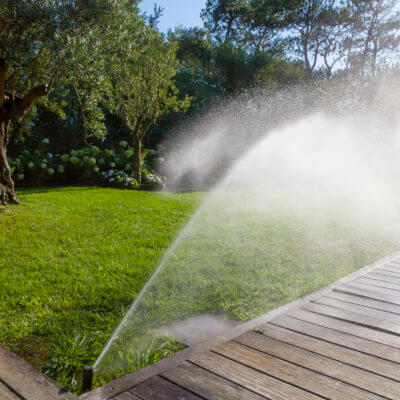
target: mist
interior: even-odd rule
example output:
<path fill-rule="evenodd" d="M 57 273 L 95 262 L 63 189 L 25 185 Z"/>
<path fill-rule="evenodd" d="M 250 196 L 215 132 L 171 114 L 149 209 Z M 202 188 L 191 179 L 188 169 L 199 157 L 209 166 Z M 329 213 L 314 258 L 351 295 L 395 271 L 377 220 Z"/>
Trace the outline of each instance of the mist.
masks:
<path fill-rule="evenodd" d="M 210 338 L 215 330 L 215 316 L 231 322 L 226 327 L 248 320 L 324 286 L 364 265 L 397 250 L 400 237 L 399 171 L 400 161 L 399 88 L 399 81 L 387 78 L 380 81 L 364 82 L 350 86 L 337 82 L 328 86 L 300 87 L 272 92 L 247 93 L 227 103 L 211 114 L 205 115 L 186 135 L 183 145 L 168 157 L 167 171 L 171 181 L 177 188 L 189 175 L 192 186 L 211 187 L 203 203 L 163 258 L 157 270 L 137 299 L 96 363 L 96 370 L 106 374 L 116 370 L 129 371 L 139 367 L 155 354 L 169 354 L 168 349 L 183 342 L 185 338 L 173 336 L 176 324 L 212 316 L 209 329 L 206 323 L 189 325 L 188 337 Z M 222 175 L 218 182 L 209 178 L 215 174 Z M 190 325 L 202 334 L 190 332 Z"/>

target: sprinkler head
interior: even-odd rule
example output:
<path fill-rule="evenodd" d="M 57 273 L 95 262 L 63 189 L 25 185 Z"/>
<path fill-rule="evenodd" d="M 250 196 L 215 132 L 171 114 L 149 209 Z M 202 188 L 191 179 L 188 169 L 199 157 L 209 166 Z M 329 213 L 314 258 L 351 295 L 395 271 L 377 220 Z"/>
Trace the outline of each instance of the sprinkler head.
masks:
<path fill-rule="evenodd" d="M 82 392 L 84 392 L 91 391 L 93 386 L 93 377 L 94 371 L 93 366 L 84 366 L 83 373 L 82 388 Z"/>

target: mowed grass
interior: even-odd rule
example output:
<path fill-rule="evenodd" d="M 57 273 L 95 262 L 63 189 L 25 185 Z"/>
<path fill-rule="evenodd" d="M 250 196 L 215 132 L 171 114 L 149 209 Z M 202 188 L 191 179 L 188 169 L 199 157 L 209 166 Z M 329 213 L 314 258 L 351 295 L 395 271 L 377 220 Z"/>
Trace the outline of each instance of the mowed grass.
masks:
<path fill-rule="evenodd" d="M 0 213 L 0 342 L 20 355 L 71 391 L 80 393 L 82 366 L 93 364 L 131 304 L 158 265 L 164 253 L 204 198 L 204 193 L 159 193 L 97 188 L 59 188 L 44 190 L 27 190 L 20 193 L 23 205 L 9 208 L 10 213 Z M 140 307 L 104 359 L 104 376 L 97 374 L 96 385 L 158 360 L 181 348 L 180 344 L 164 338 L 154 342 L 153 328 L 198 313 L 216 313 L 244 321 L 319 288 L 363 266 L 397 250 L 400 237 L 398 230 L 382 229 L 363 223 L 358 225 L 342 219 L 336 214 L 326 220 L 276 212 L 257 211 L 249 200 L 240 200 L 238 193 L 229 191 L 218 196 L 199 213 L 195 223 L 190 225 L 146 295 Z M 281 195 L 282 202 L 288 201 L 286 195 Z"/>
<path fill-rule="evenodd" d="M 9 207 L 10 213 L 0 213 L 0 342 L 58 381 L 62 386 L 79 393 L 81 371 L 84 365 L 92 365 L 126 311 L 154 270 L 163 254 L 197 207 L 202 197 L 201 193 L 181 194 L 132 191 L 98 188 L 59 188 L 43 190 L 25 190 L 19 193 L 23 205 Z"/>

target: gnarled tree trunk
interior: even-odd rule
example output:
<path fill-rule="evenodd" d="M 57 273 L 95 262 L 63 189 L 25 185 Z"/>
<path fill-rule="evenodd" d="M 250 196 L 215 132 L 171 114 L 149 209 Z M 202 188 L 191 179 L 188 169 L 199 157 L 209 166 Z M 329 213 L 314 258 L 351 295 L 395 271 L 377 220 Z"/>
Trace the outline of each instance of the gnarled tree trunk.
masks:
<path fill-rule="evenodd" d="M 7 64 L 5 59 L 0 58 L 0 202 L 4 204 L 10 203 L 19 204 L 19 200 L 16 194 L 9 164 L 7 158 L 7 147 L 9 140 L 9 130 L 11 121 L 20 123 L 24 118 L 32 106 L 36 99 L 47 94 L 47 86 L 38 86 L 33 88 L 23 97 L 16 96 L 13 90 L 7 92 L 7 86 L 9 78 L 9 73 Z"/>
<path fill-rule="evenodd" d="M 19 204 L 20 202 L 18 197 L 16 194 L 13 179 L 12 181 L 11 170 L 7 158 L 7 149 L 9 129 L 10 121 L 6 121 L 0 123 L 0 202 L 4 205 L 8 203 Z"/>

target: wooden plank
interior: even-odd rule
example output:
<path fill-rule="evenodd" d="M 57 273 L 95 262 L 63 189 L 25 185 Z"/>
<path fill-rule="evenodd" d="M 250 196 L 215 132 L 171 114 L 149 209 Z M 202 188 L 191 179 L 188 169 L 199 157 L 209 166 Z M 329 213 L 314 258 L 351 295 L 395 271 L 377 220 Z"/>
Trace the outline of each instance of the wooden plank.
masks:
<path fill-rule="evenodd" d="M 22 398 L 18 396 L 7 388 L 7 387 L 0 382 L 0 399 L 3 400 L 23 400 Z"/>
<path fill-rule="evenodd" d="M 166 380 L 158 376 L 156 376 L 135 387 L 130 390 L 130 392 L 140 397 L 137 397 L 144 400 L 201 400 L 201 398 Z"/>
<path fill-rule="evenodd" d="M 141 399 L 132 393 L 130 392 L 124 392 L 122 393 L 116 397 L 115 397 L 111 400 L 143 400 Z"/>
<path fill-rule="evenodd" d="M 190 359 L 191 362 L 218 375 L 249 389 L 269 399 L 278 400 L 314 400 L 321 398 L 299 388 L 283 382 L 261 372 L 241 364 L 223 356 L 211 352 L 207 352 L 203 354 L 197 354 Z"/>
<path fill-rule="evenodd" d="M 236 342 L 269 355 L 273 356 L 332 378 L 359 388 L 393 400 L 400 399 L 400 384 L 392 380 L 330 358 L 290 344 L 277 340 L 273 338 L 252 332 L 249 332 L 235 339 Z"/>
<path fill-rule="evenodd" d="M 258 329 L 264 335 L 280 341 L 318 354 L 353 366 L 362 369 L 399 381 L 400 381 L 400 369 L 398 364 L 369 355 L 335 344 L 302 334 L 268 323 Z"/>
<path fill-rule="evenodd" d="M 286 316 L 281 316 L 272 321 L 271 324 L 291 330 L 312 337 L 348 348 L 392 362 L 388 365 L 400 363 L 400 349 L 398 349 L 385 345 L 343 332 L 301 320 L 290 317 L 285 315 Z"/>
<path fill-rule="evenodd" d="M 397 252 L 342 278 L 328 286 L 322 289 L 312 293 L 300 299 L 295 300 L 269 312 L 259 317 L 249 321 L 233 329 L 226 334 L 223 339 L 219 338 L 211 339 L 191 348 L 188 348 L 154 364 L 124 376 L 116 380 L 85 394 L 79 397 L 83 400 L 98 400 L 109 399 L 118 394 L 129 389 L 133 386 L 143 382 L 148 379 L 176 366 L 194 354 L 200 353 L 207 350 L 216 343 L 233 338 L 247 331 L 255 328 L 291 310 L 304 304 L 314 298 L 327 293 L 337 286 L 346 284 L 358 277 L 363 275 L 390 262 L 391 261 L 400 258 L 400 252 Z"/>
<path fill-rule="evenodd" d="M 400 295 L 400 285 L 393 283 L 388 282 L 384 282 L 366 277 L 362 277 L 355 280 L 354 282 L 358 282 L 367 284 L 379 287 L 384 288 L 395 290 L 399 292 L 399 297 Z"/>
<path fill-rule="evenodd" d="M 381 287 L 380 287 L 376 285 L 372 285 L 368 283 L 360 282 L 355 280 L 351 282 L 352 287 L 353 286 L 362 288 L 377 292 L 378 293 L 386 294 L 397 297 L 397 299 L 400 299 L 400 292 L 397 290 Z"/>
<path fill-rule="evenodd" d="M 400 335 L 400 326 L 394 323 L 377 318 L 372 317 L 359 314 L 359 313 L 343 310 L 336 308 L 315 303 L 310 303 L 303 306 L 302 309 L 334 318 L 339 320 L 348 322 L 359 325 L 364 327 L 368 327 L 382 331 L 391 334 L 395 334 Z M 400 342 L 400 338 L 396 339 Z"/>
<path fill-rule="evenodd" d="M 350 294 L 361 297 L 369 298 L 389 303 L 394 304 L 400 305 L 400 298 L 397 296 L 392 296 L 394 295 L 378 292 L 371 287 L 363 287 L 355 286 L 348 284 L 350 285 L 340 285 L 334 288 L 332 292 L 337 292 Z M 362 286 L 367 286 L 366 284 Z"/>
<path fill-rule="evenodd" d="M 228 399 L 233 400 L 263 400 L 265 398 L 219 376 L 209 372 L 199 366 L 186 362 L 174 369 L 166 372 L 162 375 L 169 380 L 197 394 L 205 399 L 214 400 L 224 400 Z M 174 397 L 169 397 L 171 400 L 176 398 Z"/>
<path fill-rule="evenodd" d="M 337 299 L 324 296 L 315 300 L 314 303 L 318 304 L 322 304 L 328 306 L 357 313 L 365 316 L 381 320 L 382 321 L 389 321 L 399 326 L 400 326 L 400 315 L 395 314 L 385 311 L 376 309 L 366 306 L 347 302 Z"/>
<path fill-rule="evenodd" d="M 400 271 L 399 273 L 395 272 L 388 271 L 378 268 L 380 269 L 376 269 L 372 271 L 376 274 L 378 274 L 388 276 L 399 278 L 400 278 Z"/>
<path fill-rule="evenodd" d="M 389 346 L 391 346 L 400 349 L 400 338 L 396 336 L 369 328 L 333 318 L 328 316 L 299 309 L 299 310 L 290 311 L 287 315 L 291 317 L 310 322 L 322 326 L 333 329 L 376 342 Z"/>
<path fill-rule="evenodd" d="M 377 273 L 373 272 L 369 273 L 364 276 L 366 278 L 372 279 L 380 281 L 394 283 L 400 285 L 400 275 L 399 277 L 387 276 L 380 274 L 379 272 Z"/>
<path fill-rule="evenodd" d="M 4 347 L 0 345 L 0 375 L 1 379 L 6 385 L 10 387 L 21 397 L 30 400 L 53 400 L 57 399 L 68 400 L 76 400 L 77 398 L 59 387 L 53 380 L 41 373 L 25 361 L 20 358 L 15 354 L 11 352 Z"/>
<path fill-rule="evenodd" d="M 382 270 L 395 273 L 399 274 L 400 272 L 399 268 L 391 266 L 386 264 L 387 265 L 380 266 L 379 269 Z"/>
<path fill-rule="evenodd" d="M 355 387 L 330 377 L 325 376 L 315 372 L 283 360 L 250 348 L 235 342 L 229 342 L 213 349 L 214 352 L 236 361 L 288 383 L 295 385 L 309 391 L 314 394 L 327 398 L 338 400 L 353 400 L 382 399 L 382 397 Z"/>
<path fill-rule="evenodd" d="M 323 296 L 330 298 L 340 300 L 349 303 L 362 305 L 373 309 L 385 311 L 393 314 L 400 315 L 400 306 L 395 304 L 385 302 L 373 299 L 344 293 L 340 292 L 333 291 Z"/>

